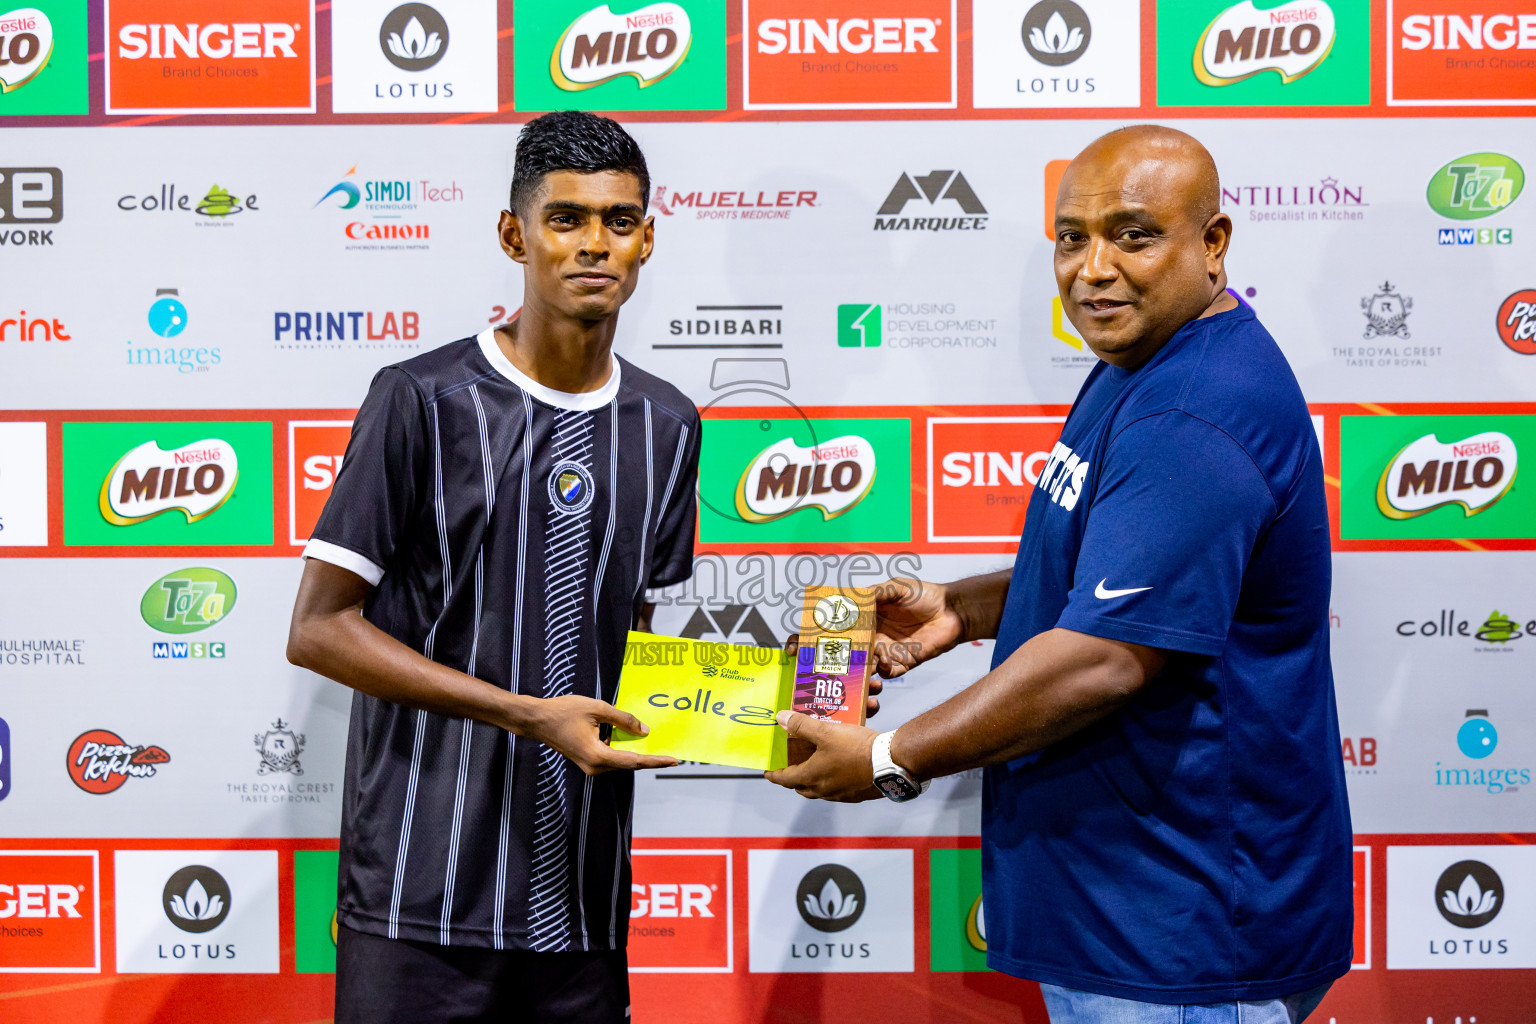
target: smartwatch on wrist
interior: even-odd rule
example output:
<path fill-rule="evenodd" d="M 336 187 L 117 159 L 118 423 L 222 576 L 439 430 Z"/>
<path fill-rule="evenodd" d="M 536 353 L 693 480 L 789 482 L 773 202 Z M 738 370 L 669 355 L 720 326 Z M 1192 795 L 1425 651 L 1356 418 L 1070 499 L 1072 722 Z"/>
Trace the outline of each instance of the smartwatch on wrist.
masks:
<path fill-rule="evenodd" d="M 874 782 L 885 797 L 895 802 L 905 802 L 914 799 L 928 789 L 929 782 L 925 781 L 920 784 L 904 769 L 890 758 L 890 745 L 895 732 L 880 733 L 875 738 L 871 752 Z"/>

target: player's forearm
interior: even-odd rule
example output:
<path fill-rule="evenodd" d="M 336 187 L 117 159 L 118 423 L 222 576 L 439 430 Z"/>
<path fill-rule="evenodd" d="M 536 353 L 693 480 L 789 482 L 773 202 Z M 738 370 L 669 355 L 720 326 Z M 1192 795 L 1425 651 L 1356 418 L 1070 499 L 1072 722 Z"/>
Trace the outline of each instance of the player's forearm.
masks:
<path fill-rule="evenodd" d="M 996 669 L 948 701 L 901 726 L 892 741 L 891 758 L 921 780 L 1011 760 L 1062 740 L 1123 705 L 1162 665 L 1162 653 L 1094 638 L 1055 628 L 1031 639 Z"/>
<path fill-rule="evenodd" d="M 994 639 L 997 635 L 1012 574 L 1011 569 L 967 578 L 946 585 L 950 607 L 960 616 L 963 626 L 962 643 L 977 640 Z"/>

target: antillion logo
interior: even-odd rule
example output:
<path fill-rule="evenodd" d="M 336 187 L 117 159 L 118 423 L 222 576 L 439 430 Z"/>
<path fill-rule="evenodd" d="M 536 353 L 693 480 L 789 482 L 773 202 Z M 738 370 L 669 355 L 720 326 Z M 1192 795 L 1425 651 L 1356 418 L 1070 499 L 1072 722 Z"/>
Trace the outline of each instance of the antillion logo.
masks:
<path fill-rule="evenodd" d="M 874 230 L 946 231 L 951 230 L 985 230 L 987 222 L 986 210 L 962 172 L 954 170 L 936 170 L 924 175 L 901 174 L 878 211 L 874 225 Z M 941 199 L 955 202 L 967 216 L 953 217 L 900 217 L 910 201 L 924 199 L 931 206 L 938 204 Z"/>

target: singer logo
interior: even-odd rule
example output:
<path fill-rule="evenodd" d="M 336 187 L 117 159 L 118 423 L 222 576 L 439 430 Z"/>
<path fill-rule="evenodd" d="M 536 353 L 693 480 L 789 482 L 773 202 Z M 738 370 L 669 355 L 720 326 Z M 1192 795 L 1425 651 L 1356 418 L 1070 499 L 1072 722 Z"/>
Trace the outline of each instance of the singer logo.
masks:
<path fill-rule="evenodd" d="M 1388 51 L 1387 98 L 1388 105 L 1522 105 L 1536 103 L 1536 64 L 1530 51 L 1536 50 L 1536 0 L 1393 0 L 1389 17 L 1391 35 Z"/>
<path fill-rule="evenodd" d="M 94 973 L 100 971 L 100 941 L 98 893 L 98 854 L 94 851 L 52 851 L 0 850 L 0 973 L 23 972 Z"/>
<path fill-rule="evenodd" d="M 1197 42 L 1194 69 L 1197 78 L 1206 85 L 1223 86 L 1247 79 L 1266 70 L 1274 70 L 1287 85 L 1316 68 L 1329 54 L 1336 36 L 1333 10 L 1321 0 L 1296 0 L 1261 12 L 1248 0 L 1223 11 L 1213 20 Z"/>
<path fill-rule="evenodd" d="M 1381 514 L 1393 519 L 1411 519 L 1445 505 L 1460 504 L 1466 517 L 1476 515 L 1490 507 L 1507 493 L 1516 479 L 1517 453 L 1513 440 L 1502 432 L 1488 431 L 1454 443 L 1442 443 L 1435 434 L 1425 434 L 1401 450 L 1387 466 L 1378 483 L 1376 501 Z"/>
<path fill-rule="evenodd" d="M 657 3 L 620 16 L 606 5 L 588 11 L 576 19 L 559 38 L 550 60 L 550 75 L 560 88 L 570 91 L 582 91 L 626 75 L 634 77 L 641 89 L 654 84 L 676 70 L 688 53 L 693 38 L 688 11 L 674 2 Z"/>
<path fill-rule="evenodd" d="M 801 447 L 791 438 L 784 438 L 766 447 L 752 460 L 738 482 L 735 504 L 738 515 L 750 522 L 769 522 L 803 508 L 819 508 L 823 519 L 831 519 L 848 512 L 867 495 L 875 479 L 875 448 L 863 437 L 848 434 L 811 447 Z"/>
<path fill-rule="evenodd" d="M 945 0 L 884 0 L 872 9 L 865 0 L 837 0 L 807 4 L 805 0 L 747 0 L 742 17 L 751 28 L 748 44 L 744 48 L 744 105 L 749 109 L 943 108 L 955 106 L 954 4 Z"/>
<path fill-rule="evenodd" d="M 212 514 L 232 495 L 238 476 L 238 461 L 234 448 L 224 440 L 209 438 L 168 451 L 162 450 L 157 441 L 148 441 L 132 449 L 115 464 L 103 483 L 99 501 L 101 515 L 110 523 L 121 526 L 131 525 L 172 510 L 182 511 L 188 523 L 196 522 Z"/>
<path fill-rule="evenodd" d="M 202 0 L 194 5 L 170 5 L 154 0 L 107 0 L 107 113 L 301 113 L 314 111 L 313 0 Z M 164 21 L 168 9 L 185 11 L 197 21 Z"/>
<path fill-rule="evenodd" d="M 733 968 L 732 945 L 731 851 L 724 850 L 637 850 L 633 852 L 629 937 L 629 970 L 639 973 L 730 973 Z"/>
<path fill-rule="evenodd" d="M 337 475 L 340 471 L 352 426 L 351 421 L 289 421 L 289 505 L 290 543 L 296 546 L 306 544 L 328 498 Z"/>
<path fill-rule="evenodd" d="M 1027 505 L 1061 431 L 1062 417 L 930 417 L 928 421 L 928 540 L 933 543 L 988 542 L 1016 543 L 1021 536 Z"/>

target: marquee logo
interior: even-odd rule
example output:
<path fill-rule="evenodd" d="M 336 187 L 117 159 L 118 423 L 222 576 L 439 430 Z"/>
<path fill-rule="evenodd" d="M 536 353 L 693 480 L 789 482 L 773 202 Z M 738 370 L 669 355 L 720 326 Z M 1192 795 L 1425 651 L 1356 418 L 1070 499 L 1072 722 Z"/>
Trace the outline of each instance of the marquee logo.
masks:
<path fill-rule="evenodd" d="M 877 212 L 874 230 L 985 230 L 987 211 L 962 172 L 953 170 L 937 170 L 924 175 L 901 174 Z M 936 206 L 940 200 L 953 201 L 964 213 L 973 216 L 959 217 L 910 218 L 900 215 L 913 200 L 924 200 L 931 206 Z"/>
<path fill-rule="evenodd" d="M 1246 0 L 1220 13 L 1206 29 L 1196 44 L 1193 69 L 1198 80 L 1209 86 L 1226 86 L 1267 71 L 1275 71 L 1286 85 L 1317 68 L 1330 53 L 1336 36 L 1334 12 L 1324 0 L 1296 0 L 1268 10 L 1257 10 L 1251 0 Z"/>
<path fill-rule="evenodd" d="M 1506 494 L 1514 483 L 1518 456 L 1513 440 L 1505 433 L 1489 430 L 1452 443 L 1443 442 L 1433 433 L 1422 436 L 1398 452 L 1383 471 L 1377 488 L 1376 503 L 1382 514 L 1393 519 L 1410 519 L 1446 505 L 1459 504 L 1467 517 L 1485 511 Z"/>
<path fill-rule="evenodd" d="M 1431 208 L 1444 217 L 1461 220 L 1481 219 L 1500 213 L 1516 200 L 1524 189 L 1524 169 L 1513 159 L 1498 152 L 1475 153 L 1450 161 L 1434 172 L 1427 186 L 1426 199 Z"/>
<path fill-rule="evenodd" d="M 107 730 L 93 729 L 80 734 L 72 743 L 67 752 L 66 767 L 71 780 L 81 789 L 94 795 L 104 795 L 120 789 L 129 778 L 142 779 L 155 777 L 159 766 L 169 762 L 172 757 L 160 746 L 129 745 L 117 734 Z"/>
<path fill-rule="evenodd" d="M 765 448 L 752 459 L 737 484 L 735 505 L 738 513 L 749 522 L 769 522 L 803 508 L 819 508 L 824 520 L 843 515 L 864 499 L 874 482 L 876 470 L 875 450 L 867 439 L 847 434 L 814 446 L 802 447 L 791 438 L 782 438 Z"/>
<path fill-rule="evenodd" d="M 173 510 L 181 511 L 189 524 L 211 515 L 232 496 L 238 477 L 238 458 L 233 447 L 225 441 L 209 437 L 172 450 L 163 450 L 156 441 L 147 441 L 133 448 L 114 465 L 102 485 L 99 504 L 102 517 L 114 525 L 127 526 Z"/>
<path fill-rule="evenodd" d="M 688 12 L 677 3 L 665 2 L 653 4 L 623 15 L 615 14 L 607 4 L 583 13 L 560 35 L 550 59 L 550 75 L 557 86 L 567 91 L 582 91 L 626 75 L 633 77 L 642 89 L 657 83 L 677 69 L 687 55 L 693 39 Z"/>
<path fill-rule="evenodd" d="M 202 631 L 218 623 L 231 612 L 236 602 L 237 590 L 233 580 L 220 570 L 203 567 L 192 567 L 169 573 L 150 585 L 141 600 L 140 611 L 145 623 L 158 631 L 171 634 L 186 634 Z"/>
<path fill-rule="evenodd" d="M 29 83 L 48 63 L 53 52 L 54 36 L 52 24 L 45 13 L 35 8 L 25 7 L 0 14 L 0 93 L 8 93 Z"/>
<path fill-rule="evenodd" d="M 1499 336 L 1508 348 L 1523 355 L 1536 355 L 1536 290 L 1523 289 L 1508 296 L 1499 307 L 1496 324 Z"/>

